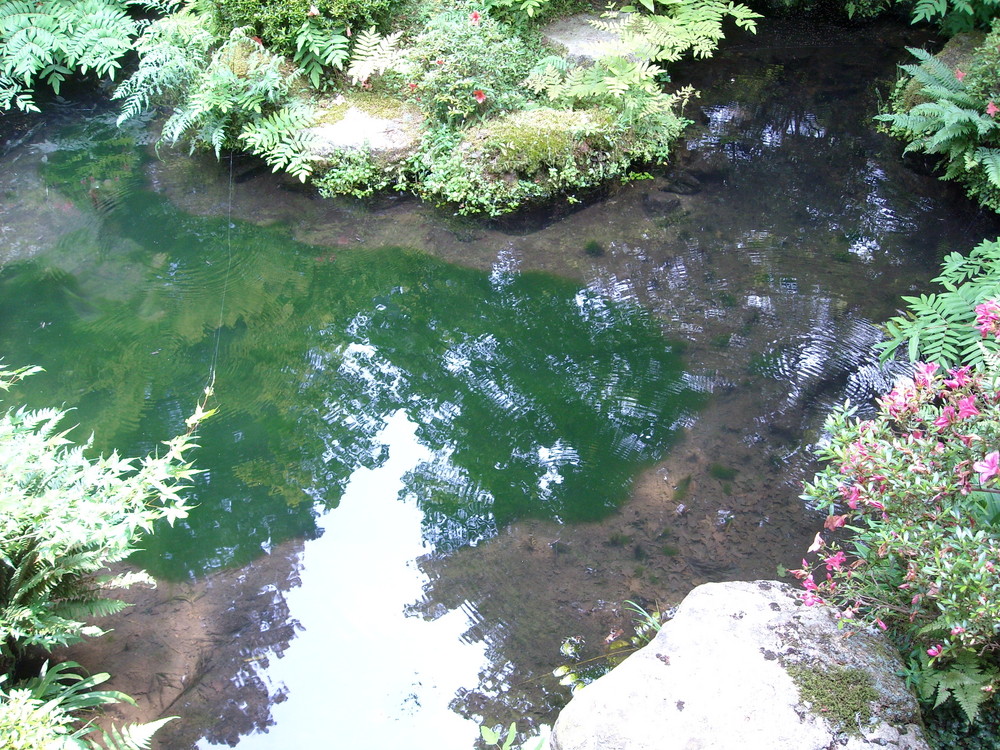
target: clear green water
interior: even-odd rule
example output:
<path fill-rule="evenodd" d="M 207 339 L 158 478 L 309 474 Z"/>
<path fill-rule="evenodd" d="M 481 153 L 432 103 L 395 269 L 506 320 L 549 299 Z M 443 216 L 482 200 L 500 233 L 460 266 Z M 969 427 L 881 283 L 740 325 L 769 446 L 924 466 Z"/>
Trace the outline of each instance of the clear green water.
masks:
<path fill-rule="evenodd" d="M 21 389 L 35 404 L 66 403 L 102 446 L 145 451 L 181 427 L 217 361 L 218 417 L 205 427 L 192 525 L 151 538 L 143 562 L 170 579 L 111 624 L 116 631 L 73 658 L 116 675 L 115 687 L 140 695 L 140 705 L 184 717 L 161 732 L 169 750 L 229 744 L 248 750 L 322 746 L 469 750 L 483 722 L 533 729 L 550 722 L 570 695 L 551 674 L 566 636 L 584 636 L 588 657 L 600 655 L 609 634 L 630 631 L 632 615 L 621 603 L 672 604 L 705 580 L 774 578 L 778 564 L 794 568 L 821 522 L 798 498 L 814 468 L 809 449 L 829 408 L 848 398 L 863 404 L 891 380 L 870 349 L 901 296 L 925 290 L 944 252 L 969 249 L 1000 230 L 956 189 L 899 157 L 900 146 L 874 132 L 869 123 L 909 46 L 924 45 L 927 36 L 909 26 L 871 24 L 850 29 L 798 20 L 763 24 L 756 37 L 735 35 L 718 56 L 677 71 L 704 94 L 688 113 L 696 122 L 674 166 L 569 213 L 524 226 L 467 224 L 406 200 L 330 203 L 236 160 L 232 185 L 229 164 L 180 155 L 150 161 L 125 137 L 93 125 L 40 133 L 3 157 L 0 177 L 0 342 L 8 362 L 47 366 Z M 660 327 L 686 344 L 683 367 Z M 677 176 L 698 178 L 694 192 L 675 193 Z"/>
<path fill-rule="evenodd" d="M 96 218 L 62 235 L 51 250 L 5 267 L 0 275 L 0 348 L 10 364 L 39 364 L 48 372 L 28 381 L 22 392 L 32 404 L 60 403 L 75 409 L 79 437 L 95 431 L 99 447 L 142 453 L 178 430 L 214 370 L 217 417 L 205 426 L 196 464 L 204 470 L 192 498 L 199 508 L 186 523 L 150 536 L 140 562 L 160 577 L 183 578 L 223 566 L 244 565 L 285 538 L 313 535 L 317 510 L 335 508 L 353 471 L 382 466 L 389 454 L 377 436 L 389 417 L 402 411 L 417 427 L 417 439 L 432 455 L 408 472 L 400 495 L 413 498 L 422 512 L 424 544 L 440 553 L 480 542 L 515 520 L 541 517 L 569 522 L 599 519 L 619 507 L 638 468 L 663 456 L 677 428 L 704 399 L 685 384 L 680 354 L 648 312 L 633 302 L 611 300 L 554 276 L 498 266 L 489 272 L 464 268 L 398 248 L 331 250 L 294 242 L 285 230 L 184 214 L 137 183 L 143 160 L 134 144 L 98 123 L 57 134 L 43 172 L 49 187 L 62 193 L 67 213 L 97 207 Z"/>

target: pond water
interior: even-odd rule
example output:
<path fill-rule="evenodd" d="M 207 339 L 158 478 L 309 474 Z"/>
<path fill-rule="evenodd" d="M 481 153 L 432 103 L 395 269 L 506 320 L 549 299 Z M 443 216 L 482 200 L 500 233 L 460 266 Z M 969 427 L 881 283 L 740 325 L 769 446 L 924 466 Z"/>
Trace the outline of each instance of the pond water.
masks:
<path fill-rule="evenodd" d="M 551 722 L 570 694 L 552 675 L 563 639 L 579 635 L 592 656 L 632 624 L 625 601 L 669 606 L 702 581 L 776 576 L 779 566 L 796 564 L 819 522 L 797 497 L 824 414 L 847 397 L 862 403 L 891 379 L 871 354 L 879 322 L 895 312 L 900 295 L 925 286 L 945 251 L 967 250 L 1000 230 L 951 187 L 899 160 L 898 146 L 873 132 L 868 121 L 906 46 L 924 42 L 912 29 L 878 25 L 857 29 L 769 22 L 757 37 L 735 37 L 720 55 L 677 74 L 704 92 L 690 114 L 696 122 L 676 166 L 570 210 L 492 225 L 457 219 L 399 197 L 373 203 L 324 200 L 243 160 L 148 154 L 146 129 L 118 133 L 100 112 L 54 114 L 33 132 L 6 141 L 0 178 L 0 348 L 8 364 L 45 367 L 16 390 L 30 404 L 71 406 L 80 439 L 95 431 L 97 447 L 145 453 L 178 430 L 208 383 L 221 413 L 203 427 L 191 518 L 150 537 L 136 560 L 161 579 L 157 590 L 131 593 L 136 606 L 114 621 L 114 634 L 75 649 L 74 659 L 109 671 L 142 705 L 128 717 L 181 716 L 159 734 L 161 748 L 286 748 L 328 742 L 340 748 L 473 747 L 481 724 L 518 722 L 527 731 Z"/>

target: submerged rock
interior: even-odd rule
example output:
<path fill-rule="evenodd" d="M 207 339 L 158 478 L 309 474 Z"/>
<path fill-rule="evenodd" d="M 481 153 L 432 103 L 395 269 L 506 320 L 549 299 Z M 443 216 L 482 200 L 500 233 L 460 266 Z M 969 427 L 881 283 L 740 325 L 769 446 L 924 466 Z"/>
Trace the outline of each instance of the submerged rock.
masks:
<path fill-rule="evenodd" d="M 552 22 L 542 29 L 543 38 L 547 44 L 560 52 L 571 62 L 578 65 L 590 65 L 601 57 L 612 52 L 620 41 L 618 34 L 595 27 L 592 22 L 601 20 L 596 16 L 585 14 L 579 14 Z"/>
<path fill-rule="evenodd" d="M 608 674 L 580 691 L 558 717 L 551 739 L 551 750 L 732 750 L 825 750 L 833 747 L 856 750 L 869 747 L 927 750 L 917 701 L 897 675 L 902 666 L 895 651 L 882 634 L 838 628 L 836 613 L 827 607 L 804 607 L 792 587 L 773 581 L 707 583 L 692 591 L 653 641 Z"/>

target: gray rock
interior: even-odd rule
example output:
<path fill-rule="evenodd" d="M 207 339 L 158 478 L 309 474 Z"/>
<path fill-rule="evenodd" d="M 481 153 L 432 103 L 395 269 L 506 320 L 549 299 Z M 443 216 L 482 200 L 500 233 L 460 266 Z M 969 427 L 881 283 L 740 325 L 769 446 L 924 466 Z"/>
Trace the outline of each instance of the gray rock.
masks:
<path fill-rule="evenodd" d="M 917 703 L 895 672 L 902 667 L 897 654 L 881 633 L 837 628 L 836 612 L 826 607 L 804 607 L 794 589 L 777 581 L 707 583 L 692 591 L 654 640 L 611 672 L 580 691 L 559 716 L 552 733 L 551 750 L 812 750 L 881 748 L 927 750 Z M 849 727 L 826 718 L 836 709 L 823 705 L 827 699 L 812 694 L 813 704 L 804 699 L 790 671 L 818 673 L 843 687 L 842 695 L 870 711 L 870 720 L 854 714 Z M 866 682 L 872 699 L 857 699 Z"/>
<path fill-rule="evenodd" d="M 408 113 L 395 118 L 377 117 L 351 105 L 339 121 L 309 128 L 307 132 L 312 138 L 312 149 L 318 158 L 325 159 L 337 151 L 365 149 L 387 161 L 396 161 L 406 157 L 415 151 L 419 143 L 422 118 Z"/>
<path fill-rule="evenodd" d="M 620 40 L 616 34 L 597 29 L 590 22 L 598 19 L 595 15 L 579 14 L 561 19 L 549 24 L 542 30 L 543 38 L 550 46 L 558 50 L 570 61 L 579 65 L 589 65 L 602 56 L 609 53 Z"/>

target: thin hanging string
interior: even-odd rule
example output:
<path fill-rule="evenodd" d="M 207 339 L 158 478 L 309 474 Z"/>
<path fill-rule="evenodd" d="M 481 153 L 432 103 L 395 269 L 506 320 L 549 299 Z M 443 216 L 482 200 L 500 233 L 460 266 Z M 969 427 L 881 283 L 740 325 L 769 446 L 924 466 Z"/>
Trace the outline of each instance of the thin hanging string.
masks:
<path fill-rule="evenodd" d="M 233 227 L 232 216 L 234 183 L 233 168 L 234 161 L 232 150 L 229 157 L 228 206 L 226 235 L 227 257 L 227 266 L 221 298 L 219 320 L 216 331 L 215 345 L 210 367 L 209 381 L 205 389 L 206 396 L 210 396 L 214 391 L 221 339 L 221 335 L 224 322 L 225 308 L 228 286 L 232 265 L 232 231 Z"/>

